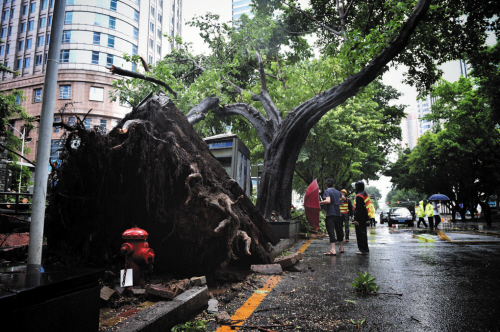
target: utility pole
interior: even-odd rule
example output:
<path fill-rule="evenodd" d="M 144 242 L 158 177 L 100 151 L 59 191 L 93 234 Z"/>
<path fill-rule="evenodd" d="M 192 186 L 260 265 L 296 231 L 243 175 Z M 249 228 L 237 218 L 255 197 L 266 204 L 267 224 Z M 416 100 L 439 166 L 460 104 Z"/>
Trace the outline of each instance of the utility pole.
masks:
<path fill-rule="evenodd" d="M 43 94 L 41 117 L 39 129 L 39 139 L 37 153 L 37 165 L 35 174 L 34 191 L 32 207 L 32 218 L 30 228 L 30 236 L 27 267 L 28 273 L 33 273 L 40 272 L 42 254 L 44 221 L 48 175 L 48 170 L 50 154 L 52 128 L 57 87 L 58 69 L 64 20 L 65 14 L 66 0 L 55 0 L 52 26 Z"/>

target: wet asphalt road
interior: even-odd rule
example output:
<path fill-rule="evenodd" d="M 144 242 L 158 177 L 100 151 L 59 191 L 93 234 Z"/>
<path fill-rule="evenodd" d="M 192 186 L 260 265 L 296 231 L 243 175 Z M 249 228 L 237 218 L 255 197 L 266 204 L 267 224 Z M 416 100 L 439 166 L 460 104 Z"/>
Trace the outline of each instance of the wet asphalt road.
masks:
<path fill-rule="evenodd" d="M 330 258 L 322 255 L 330 247 L 327 239 L 313 241 L 304 252 L 303 264 L 308 268 L 304 272 L 285 274 L 281 280 L 263 301 L 245 325 L 270 325 L 287 323 L 295 326 L 295 330 L 312 331 L 358 331 L 358 326 L 352 324 L 367 319 L 359 331 L 500 331 L 500 237 L 449 232 L 450 238 L 465 242 L 450 242 L 439 238 L 436 234 L 411 228 L 390 229 L 385 225 L 378 225 L 369 229 L 369 240 L 370 254 L 366 256 L 356 255 L 357 246 L 354 237 L 345 246 L 345 253 Z M 379 293 L 397 293 L 403 296 L 382 294 L 370 295 L 358 293 L 351 285 L 358 273 L 367 271 L 376 278 L 375 282 L 380 286 Z M 306 242 L 301 241 L 289 250 L 295 251 Z"/>

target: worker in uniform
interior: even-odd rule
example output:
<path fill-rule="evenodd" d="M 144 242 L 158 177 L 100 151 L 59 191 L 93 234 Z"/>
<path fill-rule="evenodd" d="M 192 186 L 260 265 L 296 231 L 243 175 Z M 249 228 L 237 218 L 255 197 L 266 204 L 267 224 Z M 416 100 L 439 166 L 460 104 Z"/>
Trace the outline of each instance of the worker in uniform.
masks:
<path fill-rule="evenodd" d="M 419 219 L 417 224 L 417 228 L 419 228 L 421 223 L 423 223 L 424 227 L 426 228 L 428 227 L 426 223 L 424 218 L 425 216 L 424 201 L 420 201 L 416 212 Z"/>
<path fill-rule="evenodd" d="M 343 220 L 345 232 L 344 231 L 345 241 L 349 243 L 349 221 L 352 220 L 353 212 L 353 207 L 352 203 L 347 196 L 347 191 L 344 189 L 342 189 L 341 192 L 343 196 L 341 197 L 340 202 L 340 210 Z"/>
<path fill-rule="evenodd" d="M 433 220 L 434 214 L 434 209 L 430 201 L 428 201 L 426 206 L 425 207 L 425 211 L 429 222 L 430 230 L 432 231 L 434 228 L 434 218 Z"/>
<path fill-rule="evenodd" d="M 359 250 L 355 253 L 362 255 L 368 255 L 369 253 L 367 234 L 367 223 L 370 218 L 374 218 L 375 214 L 374 206 L 371 202 L 369 195 L 365 192 L 364 182 L 360 181 L 355 183 L 355 188 L 356 194 L 354 212 L 354 220 L 356 236 L 358 247 Z"/>

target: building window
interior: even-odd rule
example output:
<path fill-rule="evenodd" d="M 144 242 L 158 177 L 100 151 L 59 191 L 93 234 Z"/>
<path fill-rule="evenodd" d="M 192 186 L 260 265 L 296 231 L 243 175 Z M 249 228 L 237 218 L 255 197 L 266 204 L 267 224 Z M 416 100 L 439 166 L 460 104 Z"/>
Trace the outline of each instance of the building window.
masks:
<path fill-rule="evenodd" d="M 36 11 L 36 2 L 32 3 L 31 2 L 30 9 L 30 13 L 35 13 Z"/>
<path fill-rule="evenodd" d="M 26 44 L 26 50 L 30 50 L 32 47 L 32 38 L 28 38 L 30 39 L 27 39 Z"/>
<path fill-rule="evenodd" d="M 51 26 L 52 22 L 52 16 L 51 14 L 48 18 L 48 26 Z"/>
<path fill-rule="evenodd" d="M 74 126 L 75 124 L 75 117 L 69 117 L 69 118 L 68 122 L 70 126 Z"/>
<path fill-rule="evenodd" d="M 139 20 L 139 13 L 138 11 L 134 9 L 134 19 L 137 23 Z"/>
<path fill-rule="evenodd" d="M 133 35 L 134 39 L 136 39 L 137 41 L 138 37 L 138 29 L 135 27 L 133 27 Z"/>
<path fill-rule="evenodd" d="M 7 44 L 6 47 L 6 54 L 10 54 L 10 44 Z M 6 66 L 7 68 L 7 65 Z"/>
<path fill-rule="evenodd" d="M 116 18 L 114 17 L 109 17 L 109 28 L 111 29 L 115 29 L 116 25 Z"/>
<path fill-rule="evenodd" d="M 28 31 L 30 31 L 34 30 L 34 20 L 32 20 L 28 22 Z"/>
<path fill-rule="evenodd" d="M 163 6 L 163 0 L 159 0 L 159 7 L 162 8 Z"/>
<path fill-rule="evenodd" d="M 150 30 L 153 34 L 154 32 L 154 23 L 150 22 Z"/>
<path fill-rule="evenodd" d="M 7 60 L 4 65 L 6 67 L 4 68 L 9 68 L 10 70 L 9 66 L 9 62 Z"/>
<path fill-rule="evenodd" d="M 37 47 L 43 47 L 44 43 L 44 36 L 42 35 L 43 36 L 39 36 L 37 39 Z"/>
<path fill-rule="evenodd" d="M 14 96 L 16 97 L 16 102 L 15 103 L 16 105 L 20 105 L 21 103 L 21 97 L 18 95 Z"/>
<path fill-rule="evenodd" d="M 95 44 L 99 45 L 100 43 L 100 34 L 101 36 L 100 32 L 94 32 L 93 35 L 93 44 Z"/>
<path fill-rule="evenodd" d="M 18 51 L 23 51 L 24 49 L 24 40 L 20 41 L 18 41 Z"/>
<path fill-rule="evenodd" d="M 67 30 L 65 31 L 63 31 L 62 39 L 62 43 L 70 43 L 71 39 L 71 31 Z"/>
<path fill-rule="evenodd" d="M 24 68 L 29 68 L 31 65 L 31 59 L 32 58 L 28 57 L 24 59 Z"/>
<path fill-rule="evenodd" d="M 33 101 L 34 103 L 41 102 L 42 100 L 42 88 L 38 88 L 33 90 Z"/>
<path fill-rule="evenodd" d="M 157 45 L 157 52 L 160 56 L 161 54 L 161 46 L 159 45 Z"/>
<path fill-rule="evenodd" d="M 152 49 L 154 44 L 153 39 L 150 38 L 149 42 L 150 46 L 151 50 Z"/>
<path fill-rule="evenodd" d="M 149 55 L 149 60 L 148 64 L 151 65 L 153 64 L 153 56 L 151 55 Z"/>
<path fill-rule="evenodd" d="M 9 38 L 11 36 L 12 36 L 13 27 L 11 26 L 9 26 L 8 31 Z"/>
<path fill-rule="evenodd" d="M 61 50 L 60 57 L 60 63 L 68 63 L 69 61 L 70 50 Z"/>
<path fill-rule="evenodd" d="M 18 59 L 17 61 L 16 59 L 15 66 L 15 70 L 21 70 L 22 68 L 22 59 Z"/>
<path fill-rule="evenodd" d="M 15 12 L 15 8 L 11 8 L 11 12 L 10 19 L 13 19 L 14 17 Z"/>
<path fill-rule="evenodd" d="M 107 54 L 106 65 L 109 66 L 113 65 L 113 55 L 111 54 Z"/>
<path fill-rule="evenodd" d="M 101 134 L 105 134 L 106 133 L 107 121 L 108 120 L 105 120 L 101 119 L 100 122 L 100 130 Z"/>
<path fill-rule="evenodd" d="M 46 43 L 48 46 L 50 42 L 50 34 L 47 34 Z"/>
<path fill-rule="evenodd" d="M 137 55 L 137 53 L 138 49 L 136 45 L 132 45 L 132 55 Z"/>
<path fill-rule="evenodd" d="M 2 21 L 4 21 L 8 19 L 9 17 L 9 10 L 4 10 L 2 16 Z"/>
<path fill-rule="evenodd" d="M 42 0 L 41 3 L 41 8 L 42 10 L 46 10 L 47 9 L 48 1 L 46 0 Z"/>
<path fill-rule="evenodd" d="M 160 14 L 158 14 L 158 20 L 161 24 L 162 22 L 162 15 Z"/>
<path fill-rule="evenodd" d="M 103 101 L 104 99 L 104 88 L 96 87 L 90 87 L 89 98 L 89 100 L 94 101 Z"/>
<path fill-rule="evenodd" d="M 59 88 L 59 99 L 71 99 L 71 85 L 61 85 Z"/>
<path fill-rule="evenodd" d="M 5 51 L 5 45 L 1 45 L 0 48 L 0 56 L 4 55 Z"/>
<path fill-rule="evenodd" d="M 154 18 L 155 12 L 155 8 L 153 7 L 151 7 L 151 14 Z"/>
<path fill-rule="evenodd" d="M 113 48 L 114 48 L 115 41 L 115 37 L 111 35 L 108 35 L 108 47 Z"/>
<path fill-rule="evenodd" d="M 50 0 L 50 8 L 53 8 L 54 4 L 54 0 Z"/>
<path fill-rule="evenodd" d="M 39 23 L 39 28 L 44 28 L 46 25 L 46 17 L 42 17 L 44 18 L 40 18 Z"/>
<path fill-rule="evenodd" d="M 2 28 L 1 31 L 1 38 L 5 38 L 7 35 L 7 28 Z"/>
<path fill-rule="evenodd" d="M 60 129 L 60 126 L 54 126 L 54 133 L 58 133 Z M 61 122 L 61 118 L 57 117 L 55 118 L 54 119 L 54 123 L 59 123 Z"/>
<path fill-rule="evenodd" d="M 22 8 L 22 14 L 23 16 L 28 14 L 28 5 L 23 5 Z"/>
<path fill-rule="evenodd" d="M 65 19 L 64 24 L 70 24 L 72 23 L 73 13 L 74 12 L 66 12 L 65 15 Z"/>
<path fill-rule="evenodd" d="M 35 66 L 39 66 L 42 65 L 42 55 L 36 55 L 35 62 Z"/>
<path fill-rule="evenodd" d="M 117 0 L 111 0 L 110 3 L 110 10 L 116 11 L 117 9 Z"/>
<path fill-rule="evenodd" d="M 99 52 L 97 51 L 92 51 L 92 64 L 99 64 Z"/>
<path fill-rule="evenodd" d="M 84 125 L 85 129 L 90 130 L 91 126 L 91 120 L 90 118 L 86 118 L 84 121 Z"/>

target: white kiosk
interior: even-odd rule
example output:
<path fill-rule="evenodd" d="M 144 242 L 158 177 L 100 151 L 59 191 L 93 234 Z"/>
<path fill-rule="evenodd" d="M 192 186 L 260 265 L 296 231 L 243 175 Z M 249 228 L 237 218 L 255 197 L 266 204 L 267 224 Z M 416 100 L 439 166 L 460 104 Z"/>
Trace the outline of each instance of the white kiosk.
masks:
<path fill-rule="evenodd" d="M 251 187 L 252 187 L 250 171 L 250 151 L 240 139 L 234 134 L 223 134 L 219 135 L 213 136 L 204 139 L 215 158 L 219 161 L 226 171 L 228 175 L 238 183 L 248 197 L 251 197 Z"/>

